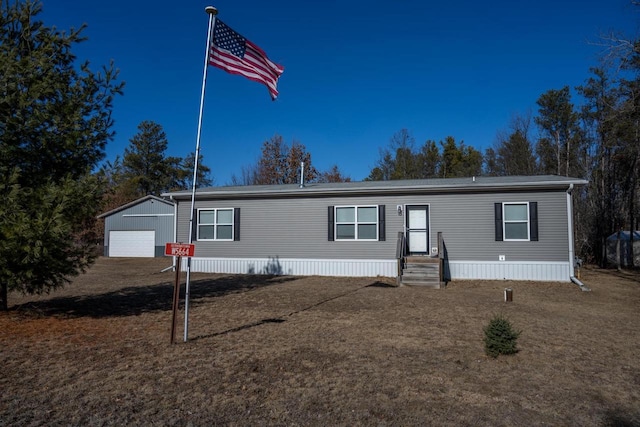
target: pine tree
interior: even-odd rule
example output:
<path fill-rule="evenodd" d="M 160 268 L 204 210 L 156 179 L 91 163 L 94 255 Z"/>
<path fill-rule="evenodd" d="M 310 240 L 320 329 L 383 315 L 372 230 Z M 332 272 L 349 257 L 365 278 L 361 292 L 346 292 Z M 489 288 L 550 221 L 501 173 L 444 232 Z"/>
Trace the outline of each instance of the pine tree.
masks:
<path fill-rule="evenodd" d="M 423 145 L 418 155 L 417 164 L 418 162 L 419 176 L 416 178 L 432 178 L 436 177 L 441 163 L 441 156 L 435 141 L 427 140 Z"/>
<path fill-rule="evenodd" d="M 484 175 L 489 176 L 500 176 L 501 172 L 500 168 L 498 164 L 498 160 L 497 155 L 494 149 L 490 147 L 485 150 L 484 160 L 483 167 L 483 171 Z"/>
<path fill-rule="evenodd" d="M 195 153 L 191 152 L 188 156 L 181 160 L 176 172 L 178 179 L 178 189 L 191 189 L 193 186 L 193 174 L 195 157 Z M 210 177 L 211 169 L 203 163 L 203 156 L 201 153 L 199 156 L 196 180 L 196 187 L 199 188 L 211 186 L 214 184 L 214 180 Z"/>
<path fill-rule="evenodd" d="M 531 142 L 523 129 L 515 129 L 512 133 L 507 136 L 499 135 L 495 149 L 489 155 L 495 156 L 494 159 L 493 171 L 496 176 L 533 175 L 536 173 L 536 160 Z"/>
<path fill-rule="evenodd" d="M 99 182 L 90 172 L 104 156 L 105 144 L 113 137 L 111 113 L 114 97 L 122 92 L 122 83 L 117 83 L 117 73 L 112 64 L 96 74 L 90 70 L 87 63 L 77 64 L 71 47 L 84 40 L 81 34 L 83 29 L 61 32 L 37 19 L 41 9 L 40 3 L 27 0 L 23 2 L 4 2 L 0 16 L 0 173 L 0 189 L 5 197 L 0 210 L 0 308 L 7 309 L 9 290 L 30 294 L 47 292 L 63 285 L 90 265 L 94 259 L 97 237 L 90 232 L 99 208 L 102 189 Z"/>
<path fill-rule="evenodd" d="M 394 155 L 392 170 L 390 179 L 394 180 L 407 179 L 414 179 L 420 177 L 418 159 L 415 152 L 415 139 L 407 129 L 402 129 L 393 135 L 390 141 L 390 147 Z"/>
<path fill-rule="evenodd" d="M 175 157 L 166 157 L 166 152 L 168 141 L 162 126 L 152 121 L 143 121 L 138 126 L 138 133 L 130 139 L 130 145 L 125 150 L 123 158 L 123 172 L 128 186 L 134 189 L 137 197 L 148 195 L 158 195 L 165 191 L 179 187 L 178 182 L 179 178 L 178 169 L 182 159 Z"/>
<path fill-rule="evenodd" d="M 538 116 L 534 119 L 541 132 L 541 136 L 536 150 L 540 161 L 541 172 L 545 174 L 553 174 L 580 177 L 584 176 L 585 165 L 580 160 L 580 154 L 584 148 L 586 139 L 579 125 L 579 117 L 571 102 L 570 87 L 566 86 L 559 90 L 550 90 L 540 96 L 537 102 L 539 107 Z"/>
<path fill-rule="evenodd" d="M 437 172 L 441 165 L 442 160 L 436 143 L 432 141 L 427 141 L 417 152 L 415 148 L 415 139 L 407 129 L 402 129 L 393 135 L 387 147 L 380 149 L 380 155 L 375 167 L 371 171 L 369 175 L 365 180 L 374 181 L 431 178 L 437 176 Z"/>
<path fill-rule="evenodd" d="M 483 158 L 481 153 L 473 147 L 465 146 L 463 141 L 458 144 L 452 136 L 448 136 L 444 142 L 440 142 L 442 149 L 442 159 L 439 174 L 442 178 L 476 176 L 481 174 L 482 170 Z"/>
<path fill-rule="evenodd" d="M 485 353 L 489 356 L 495 358 L 501 355 L 510 355 L 518 352 L 517 345 L 517 340 L 522 332 L 515 330 L 508 319 L 499 313 L 493 317 L 484 329 L 485 336 L 484 340 L 485 346 Z"/>
<path fill-rule="evenodd" d="M 621 197 L 622 191 L 620 184 L 624 178 L 624 172 L 616 163 L 619 158 L 620 142 L 617 127 L 620 122 L 619 111 L 618 91 L 613 81 L 604 69 L 592 69 L 592 75 L 578 90 L 586 100 L 581 112 L 581 118 L 585 123 L 591 137 L 588 141 L 592 155 L 589 165 L 588 174 L 590 178 L 589 189 L 583 210 L 586 224 L 578 223 L 577 235 L 583 239 L 591 242 L 587 245 L 592 248 L 593 255 L 598 263 L 604 267 L 606 262 L 606 237 L 618 230 L 624 221 Z"/>

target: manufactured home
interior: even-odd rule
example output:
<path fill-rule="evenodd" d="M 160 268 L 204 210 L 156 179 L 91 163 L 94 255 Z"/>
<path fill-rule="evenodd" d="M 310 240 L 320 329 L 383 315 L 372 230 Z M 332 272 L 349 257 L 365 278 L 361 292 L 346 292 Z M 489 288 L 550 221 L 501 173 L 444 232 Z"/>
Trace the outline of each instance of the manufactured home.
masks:
<path fill-rule="evenodd" d="M 572 192 L 575 187 L 587 184 L 586 180 L 556 176 L 510 176 L 412 180 L 217 187 L 198 189 L 193 200 L 191 191 L 170 192 L 162 195 L 176 203 L 176 241 L 195 243 L 195 255 L 191 260 L 190 270 L 200 272 L 305 275 L 411 277 L 411 265 L 438 259 L 444 260 L 440 279 L 487 279 L 569 281 L 574 275 L 574 258 Z"/>
<path fill-rule="evenodd" d="M 155 257 L 164 256 L 165 243 L 174 241 L 174 203 L 152 195 L 148 195 L 102 214 L 97 218 L 104 218 L 105 223 L 103 254 L 109 257 Z"/>

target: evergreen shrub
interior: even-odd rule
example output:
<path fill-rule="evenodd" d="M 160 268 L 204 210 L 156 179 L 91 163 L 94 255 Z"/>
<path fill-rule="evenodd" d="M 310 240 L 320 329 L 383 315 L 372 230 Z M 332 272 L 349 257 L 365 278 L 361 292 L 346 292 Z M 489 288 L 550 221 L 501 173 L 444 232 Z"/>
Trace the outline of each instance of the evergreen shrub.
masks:
<path fill-rule="evenodd" d="M 485 336 L 484 340 L 485 346 L 485 353 L 489 356 L 495 358 L 501 355 L 508 355 L 518 353 L 517 344 L 517 339 L 522 331 L 516 331 L 513 327 L 508 319 L 501 314 L 496 314 L 490 321 L 484 329 Z"/>

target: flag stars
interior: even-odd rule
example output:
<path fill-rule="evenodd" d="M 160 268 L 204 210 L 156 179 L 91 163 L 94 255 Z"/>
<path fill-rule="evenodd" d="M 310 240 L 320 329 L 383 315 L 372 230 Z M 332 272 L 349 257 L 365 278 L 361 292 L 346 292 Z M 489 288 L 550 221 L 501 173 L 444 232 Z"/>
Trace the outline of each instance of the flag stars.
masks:
<path fill-rule="evenodd" d="M 246 39 L 242 36 L 234 31 L 220 20 L 216 20 L 214 31 L 214 44 L 221 48 L 229 51 L 235 56 L 240 58 L 244 57 L 246 46 Z"/>

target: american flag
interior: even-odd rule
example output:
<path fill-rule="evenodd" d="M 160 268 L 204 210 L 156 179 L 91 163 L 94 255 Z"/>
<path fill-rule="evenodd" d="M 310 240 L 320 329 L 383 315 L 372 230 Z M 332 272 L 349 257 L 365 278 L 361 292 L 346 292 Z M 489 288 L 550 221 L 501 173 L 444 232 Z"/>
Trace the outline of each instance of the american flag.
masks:
<path fill-rule="evenodd" d="M 264 51 L 225 24 L 220 20 L 216 18 L 212 35 L 209 52 L 209 64 L 220 68 L 232 74 L 239 74 L 249 79 L 266 85 L 273 100 L 278 96 L 277 83 L 279 77 L 283 72 L 284 68 L 268 59 Z"/>

